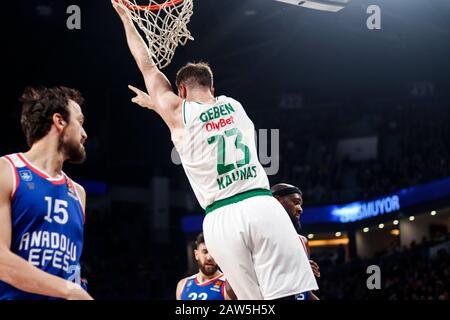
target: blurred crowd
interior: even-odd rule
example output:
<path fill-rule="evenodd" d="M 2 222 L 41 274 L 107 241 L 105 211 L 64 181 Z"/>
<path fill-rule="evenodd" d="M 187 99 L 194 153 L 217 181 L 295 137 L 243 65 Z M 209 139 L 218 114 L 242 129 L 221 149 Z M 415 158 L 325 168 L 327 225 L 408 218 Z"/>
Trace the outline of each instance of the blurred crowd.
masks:
<path fill-rule="evenodd" d="M 450 233 L 431 240 L 424 239 L 418 244 L 413 241 L 409 247 L 401 246 L 395 246 L 388 250 L 379 253 L 371 259 L 354 259 L 350 262 L 338 262 L 328 258 L 312 257 L 318 261 L 321 268 L 321 277 L 318 282 L 320 289 L 317 294 L 321 299 L 330 300 L 371 300 L 375 299 L 384 300 L 445 300 L 450 301 Z M 366 272 L 369 265 L 376 265 L 380 267 L 381 281 L 381 289 L 368 290 L 366 282 L 370 275 Z"/>
<path fill-rule="evenodd" d="M 445 177 L 450 176 L 450 128 L 448 124 L 450 120 L 449 102 L 423 101 L 399 102 L 393 101 L 380 101 L 367 103 L 318 106 L 306 106 L 297 110 L 288 110 L 278 113 L 277 118 L 264 114 L 258 118 L 257 123 L 260 128 L 280 128 L 280 173 L 270 178 L 272 183 L 280 181 L 289 181 L 302 187 L 310 204 L 337 203 L 349 202 L 354 200 L 371 198 L 407 187 Z M 351 156 L 343 156 L 338 146 L 339 142 L 354 138 L 369 138 L 376 138 L 375 156 L 371 155 L 365 159 L 353 160 Z"/>

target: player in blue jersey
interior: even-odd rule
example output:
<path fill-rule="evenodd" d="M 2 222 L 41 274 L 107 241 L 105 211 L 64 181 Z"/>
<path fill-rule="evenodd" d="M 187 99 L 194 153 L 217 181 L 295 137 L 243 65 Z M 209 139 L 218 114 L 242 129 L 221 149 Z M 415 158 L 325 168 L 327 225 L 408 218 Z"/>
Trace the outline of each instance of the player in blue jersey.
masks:
<path fill-rule="evenodd" d="M 303 236 L 300 235 L 301 225 L 300 218 L 303 211 L 302 204 L 303 206 L 303 193 L 299 188 L 289 184 L 284 183 L 280 183 L 271 187 L 271 191 L 274 196 L 280 203 L 285 209 L 289 216 L 294 227 L 299 235 L 300 241 L 309 258 L 310 252 L 309 245 L 307 239 Z M 318 300 L 318 297 L 312 292 L 308 292 L 297 295 L 296 298 L 299 300 Z M 315 261 L 309 259 L 312 270 L 314 274 L 317 278 L 320 277 L 319 267 Z"/>
<path fill-rule="evenodd" d="M 79 285 L 80 273 L 79 261 L 83 246 L 84 212 L 86 197 L 84 189 L 69 178 L 62 170 L 64 162 L 81 163 L 86 157 L 84 143 L 87 138 L 83 125 L 84 117 L 81 110 L 83 99 L 78 91 L 63 87 L 53 88 L 27 88 L 21 98 L 22 105 L 21 125 L 30 148 L 27 152 L 8 155 L 0 158 L 0 300 L 57 299 L 65 299 L 88 300 L 93 298 Z"/>
<path fill-rule="evenodd" d="M 199 269 L 199 273 L 183 279 L 178 282 L 176 293 L 176 300 L 237 300 L 235 295 L 218 266 L 210 255 L 205 244 L 203 233 L 200 233 L 197 238 L 195 243 L 196 247 L 194 251 L 195 256 Z"/>

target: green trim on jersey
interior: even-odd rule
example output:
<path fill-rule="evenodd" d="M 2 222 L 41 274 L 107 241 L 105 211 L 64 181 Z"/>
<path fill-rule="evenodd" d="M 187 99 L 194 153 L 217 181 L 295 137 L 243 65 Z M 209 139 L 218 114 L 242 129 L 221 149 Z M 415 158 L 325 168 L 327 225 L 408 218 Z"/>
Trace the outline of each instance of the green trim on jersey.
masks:
<path fill-rule="evenodd" d="M 185 108 L 186 100 L 184 100 L 182 105 L 183 119 L 185 126 L 186 124 L 186 119 Z"/>
<path fill-rule="evenodd" d="M 213 202 L 212 204 L 206 207 L 205 211 L 205 215 L 206 215 L 215 210 L 221 207 L 231 204 L 236 203 L 241 201 L 252 197 L 265 195 L 268 196 L 272 196 L 272 192 L 270 190 L 264 189 L 254 189 L 247 191 L 234 195 L 230 197 Z"/>

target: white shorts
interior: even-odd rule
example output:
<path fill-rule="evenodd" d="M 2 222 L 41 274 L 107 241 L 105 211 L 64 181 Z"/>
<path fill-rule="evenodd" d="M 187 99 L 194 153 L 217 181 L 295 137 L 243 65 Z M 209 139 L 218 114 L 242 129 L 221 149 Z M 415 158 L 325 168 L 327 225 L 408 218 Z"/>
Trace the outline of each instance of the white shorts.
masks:
<path fill-rule="evenodd" d="M 239 300 L 270 300 L 318 289 L 317 284 L 304 249 L 286 211 L 276 199 L 270 196 L 264 195 L 253 197 L 221 207 L 207 214 L 203 223 L 205 242 L 209 252 L 224 273 Z"/>

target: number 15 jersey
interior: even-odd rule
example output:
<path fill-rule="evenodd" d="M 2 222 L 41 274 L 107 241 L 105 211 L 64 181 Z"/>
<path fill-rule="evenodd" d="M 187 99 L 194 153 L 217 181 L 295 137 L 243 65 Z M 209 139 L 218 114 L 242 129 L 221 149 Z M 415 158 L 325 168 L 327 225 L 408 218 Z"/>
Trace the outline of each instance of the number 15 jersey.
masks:
<path fill-rule="evenodd" d="M 84 214 L 81 202 L 75 184 L 64 174 L 58 179 L 52 178 L 28 161 L 23 154 L 19 153 L 3 157 L 2 161 L 6 160 L 10 165 L 14 180 L 14 188 L 11 197 L 11 207 L 12 237 L 10 250 L 41 270 L 51 274 L 74 282 L 79 279 L 80 271 L 79 260 L 81 255 L 83 244 Z M 50 299 L 52 298 L 24 292 L 5 283 L 0 280 L 0 300 Z"/>
<path fill-rule="evenodd" d="M 214 104 L 205 104 L 189 101 L 183 101 L 182 108 L 182 115 L 185 126 L 182 135 L 172 134 L 172 139 L 179 154 L 184 169 L 194 192 L 201 206 L 205 208 L 214 202 L 247 191 L 255 189 L 269 189 L 268 177 L 258 159 L 255 138 L 255 129 L 254 125 L 239 102 L 226 96 L 218 96 Z"/>

